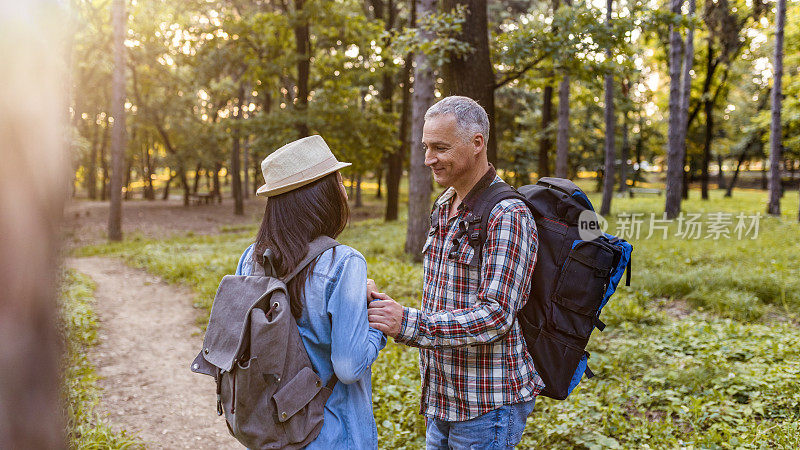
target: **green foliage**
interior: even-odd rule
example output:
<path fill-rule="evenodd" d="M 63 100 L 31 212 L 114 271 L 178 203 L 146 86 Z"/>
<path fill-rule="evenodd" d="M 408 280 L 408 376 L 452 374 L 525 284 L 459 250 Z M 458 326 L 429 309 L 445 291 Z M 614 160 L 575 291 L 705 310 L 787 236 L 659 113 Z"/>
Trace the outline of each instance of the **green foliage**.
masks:
<path fill-rule="evenodd" d="M 800 443 L 800 371 L 798 314 L 800 310 L 800 275 L 795 261 L 800 233 L 794 219 L 797 209 L 788 210 L 783 219 L 763 219 L 757 240 L 687 240 L 675 236 L 632 239 L 634 249 L 632 287 L 621 286 L 603 313 L 607 331 L 595 333 L 589 347 L 592 367 L 598 377 L 583 382 L 568 400 L 560 402 L 539 398 L 523 439 L 523 448 L 796 448 Z M 221 275 L 232 273 L 239 255 L 253 238 L 253 232 L 157 241 L 136 241 L 81 249 L 80 254 L 113 254 L 175 282 L 191 285 L 202 296 L 201 304 L 207 309 Z M 417 350 L 390 342 L 373 365 L 373 400 L 381 448 L 415 449 L 424 446 L 424 419 L 418 414 L 420 381 Z M 404 222 L 366 221 L 352 224 L 339 239 L 365 254 L 370 272 L 379 288 L 408 306 L 418 306 L 422 279 L 421 267 L 403 254 Z M 686 212 L 726 211 L 752 213 L 763 210 L 764 193 L 736 190 L 734 199 L 724 199 L 714 190 L 711 204 L 693 198 L 683 204 Z M 663 210 L 663 197 L 651 198 L 615 198 L 614 211 L 650 213 Z M 787 194 L 787 202 L 797 205 L 797 194 Z M 618 222 L 611 217 L 608 231 L 613 233 Z M 597 193 L 590 197 L 597 204 Z"/>
<path fill-rule="evenodd" d="M 64 383 L 62 389 L 69 446 L 73 449 L 132 449 L 145 448 L 136 439 L 125 432 L 117 433 L 93 411 L 99 400 L 96 384 L 97 378 L 94 368 L 86 355 L 86 350 L 97 342 L 97 318 L 93 310 L 93 297 L 94 285 L 89 278 L 70 269 L 63 273 L 61 292 L 61 309 L 60 328 L 65 344 L 65 354 L 62 362 Z"/>

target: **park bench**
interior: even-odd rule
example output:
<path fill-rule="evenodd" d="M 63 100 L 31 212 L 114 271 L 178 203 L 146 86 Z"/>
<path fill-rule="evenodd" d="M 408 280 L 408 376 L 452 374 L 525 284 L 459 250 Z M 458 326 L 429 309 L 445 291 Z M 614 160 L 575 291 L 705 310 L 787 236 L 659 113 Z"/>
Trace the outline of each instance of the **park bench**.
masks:
<path fill-rule="evenodd" d="M 195 193 L 189 195 L 190 202 L 196 205 L 205 204 L 210 204 L 213 197 L 213 193 Z"/>
<path fill-rule="evenodd" d="M 634 188 L 628 188 L 629 195 L 632 199 L 636 195 L 656 195 L 661 196 L 663 190 L 652 188 Z"/>

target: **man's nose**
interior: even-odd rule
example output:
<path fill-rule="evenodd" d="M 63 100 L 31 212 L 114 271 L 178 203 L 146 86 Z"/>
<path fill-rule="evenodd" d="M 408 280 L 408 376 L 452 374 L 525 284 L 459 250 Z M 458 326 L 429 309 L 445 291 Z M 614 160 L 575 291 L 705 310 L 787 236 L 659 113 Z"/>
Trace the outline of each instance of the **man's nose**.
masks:
<path fill-rule="evenodd" d="M 425 158 L 424 163 L 425 165 L 430 167 L 431 166 L 437 161 L 430 150 L 426 150 L 425 153 Z"/>

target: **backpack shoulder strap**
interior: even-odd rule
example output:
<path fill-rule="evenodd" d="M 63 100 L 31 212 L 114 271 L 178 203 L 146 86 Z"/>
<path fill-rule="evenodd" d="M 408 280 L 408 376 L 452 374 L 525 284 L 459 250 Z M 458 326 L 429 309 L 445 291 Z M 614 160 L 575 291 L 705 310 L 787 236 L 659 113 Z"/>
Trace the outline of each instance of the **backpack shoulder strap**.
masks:
<path fill-rule="evenodd" d="M 482 192 L 475 205 L 471 214 L 467 221 L 466 227 L 469 245 L 474 248 L 474 255 L 469 265 L 476 266 L 480 265 L 482 249 L 483 244 L 487 238 L 488 224 L 492 209 L 502 200 L 514 198 L 518 199 L 528 204 L 527 199 L 510 185 L 504 182 L 498 182 L 489 186 Z"/>
<path fill-rule="evenodd" d="M 313 261 L 323 253 L 329 249 L 334 247 L 340 245 L 337 241 L 330 237 L 322 235 L 316 238 L 309 244 L 307 253 L 303 260 L 299 263 L 295 269 L 281 280 L 287 283 Z"/>

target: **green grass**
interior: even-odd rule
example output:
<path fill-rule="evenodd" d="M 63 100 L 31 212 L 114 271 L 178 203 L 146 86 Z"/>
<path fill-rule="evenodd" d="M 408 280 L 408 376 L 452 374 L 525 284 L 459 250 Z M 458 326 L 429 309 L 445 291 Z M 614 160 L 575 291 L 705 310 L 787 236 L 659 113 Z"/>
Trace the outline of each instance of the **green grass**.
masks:
<path fill-rule="evenodd" d="M 676 236 L 674 223 L 667 238 L 641 236 L 628 239 L 634 244 L 632 287 L 621 287 L 602 314 L 609 328 L 595 334 L 589 347 L 592 368 L 598 376 L 583 383 L 568 400 L 560 402 L 540 397 L 523 439 L 523 447 L 564 448 L 796 448 L 800 443 L 800 328 L 797 321 L 800 310 L 800 226 L 797 222 L 797 192 L 785 196 L 783 218 L 762 217 L 757 239 L 687 239 Z M 254 230 L 203 237 L 193 237 L 163 241 L 135 241 L 80 249 L 79 255 L 111 254 L 168 279 L 194 287 L 201 299 L 197 306 L 208 310 L 220 277 L 233 271 L 240 253 L 253 238 Z M 374 406 L 381 448 L 419 448 L 424 445 L 424 422 L 418 414 L 419 382 L 416 350 L 390 343 L 373 366 Z M 405 223 L 387 224 L 374 220 L 352 224 L 339 240 L 360 250 L 368 260 L 369 272 L 380 288 L 406 305 L 418 306 L 421 287 L 421 267 L 402 253 Z M 724 200 L 720 191 L 712 191 L 712 201 L 702 202 L 697 191 L 682 207 L 686 213 L 732 212 L 763 213 L 766 197 L 763 192 L 743 190 Z M 623 212 L 661 215 L 664 197 L 643 198 L 615 198 L 611 216 Z M 621 220 L 610 216 L 608 232 L 615 233 Z M 598 193 L 589 195 L 599 209 Z"/>
<path fill-rule="evenodd" d="M 97 339 L 97 318 L 92 307 L 94 286 L 89 278 L 69 269 L 63 275 L 60 300 L 61 306 L 60 326 L 65 345 L 65 354 L 62 362 L 64 383 L 62 390 L 69 446 L 74 449 L 134 449 L 145 448 L 135 438 L 123 432 L 117 433 L 93 411 L 99 399 L 95 369 L 87 357 L 86 350 L 95 344 Z"/>

